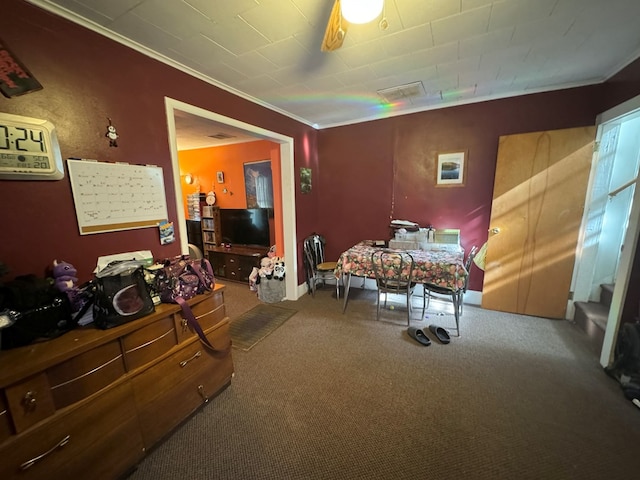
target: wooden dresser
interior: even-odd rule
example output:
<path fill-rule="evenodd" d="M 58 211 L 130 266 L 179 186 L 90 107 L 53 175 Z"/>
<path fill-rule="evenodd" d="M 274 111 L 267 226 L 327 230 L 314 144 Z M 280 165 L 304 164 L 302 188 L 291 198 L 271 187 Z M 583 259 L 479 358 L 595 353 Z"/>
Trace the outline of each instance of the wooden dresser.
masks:
<path fill-rule="evenodd" d="M 153 314 L 109 330 L 99 330 L 92 326 L 76 329 L 56 339 L 11 350 L 0 352 L 0 479 L 18 479 L 69 478 L 113 479 L 121 476 L 142 459 L 148 449 L 170 432 L 184 419 L 230 384 L 233 372 L 228 319 L 224 308 L 224 285 L 217 285 L 212 293 L 198 296 L 189 302 L 207 337 L 219 353 L 206 348 L 183 320 L 178 305 L 160 304 Z"/>

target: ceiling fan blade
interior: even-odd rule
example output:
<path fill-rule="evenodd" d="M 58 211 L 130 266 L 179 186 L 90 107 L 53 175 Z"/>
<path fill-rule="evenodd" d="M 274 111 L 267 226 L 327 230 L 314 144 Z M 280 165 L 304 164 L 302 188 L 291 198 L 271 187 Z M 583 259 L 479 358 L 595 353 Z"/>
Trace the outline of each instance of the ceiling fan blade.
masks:
<path fill-rule="evenodd" d="M 340 0 L 336 0 L 332 9 L 327 25 L 323 41 L 321 47 L 321 51 L 334 51 L 342 46 L 347 29 L 348 23 L 342 19 L 340 3 Z"/>

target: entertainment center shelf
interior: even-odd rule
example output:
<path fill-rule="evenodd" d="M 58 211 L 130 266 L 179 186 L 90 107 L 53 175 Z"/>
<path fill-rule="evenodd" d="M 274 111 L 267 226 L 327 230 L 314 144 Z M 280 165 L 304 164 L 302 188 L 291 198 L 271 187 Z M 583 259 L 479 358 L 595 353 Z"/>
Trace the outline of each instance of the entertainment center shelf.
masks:
<path fill-rule="evenodd" d="M 207 248 L 208 259 L 212 265 L 216 277 L 242 282 L 248 282 L 251 273 L 254 267 L 259 267 L 260 259 L 267 255 L 268 247 L 253 247 L 237 246 L 233 247 L 211 246 Z"/>

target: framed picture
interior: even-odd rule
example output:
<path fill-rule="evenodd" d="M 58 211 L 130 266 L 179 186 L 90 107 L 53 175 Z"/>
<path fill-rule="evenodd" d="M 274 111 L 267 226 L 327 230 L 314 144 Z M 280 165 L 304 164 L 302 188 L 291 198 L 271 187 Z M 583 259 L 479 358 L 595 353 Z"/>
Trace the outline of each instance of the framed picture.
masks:
<path fill-rule="evenodd" d="M 436 186 L 442 187 L 451 186 L 464 186 L 466 174 L 466 151 L 459 151 L 457 152 L 445 152 L 437 154 L 436 173 Z"/>
<path fill-rule="evenodd" d="M 224 183 L 224 173 L 221 171 L 217 171 L 216 176 L 218 184 L 219 183 Z"/>
<path fill-rule="evenodd" d="M 301 192 L 303 194 L 307 194 L 311 192 L 312 188 L 312 182 L 311 180 L 312 176 L 312 172 L 311 168 L 301 167 L 300 170 Z"/>
<path fill-rule="evenodd" d="M 245 185 L 247 208 L 273 208 L 273 193 L 271 160 L 262 160 L 260 161 L 250 162 L 244 163 Z"/>

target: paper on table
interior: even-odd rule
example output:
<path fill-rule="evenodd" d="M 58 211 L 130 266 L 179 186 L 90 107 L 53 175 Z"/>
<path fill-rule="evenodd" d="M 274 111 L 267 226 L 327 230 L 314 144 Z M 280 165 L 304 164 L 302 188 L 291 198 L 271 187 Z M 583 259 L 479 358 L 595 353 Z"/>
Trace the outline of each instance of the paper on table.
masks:
<path fill-rule="evenodd" d="M 147 250 L 141 251 L 129 252 L 104 256 L 99 257 L 98 259 L 96 268 L 94 269 L 94 273 L 97 273 L 105 267 L 110 263 L 114 261 L 136 260 L 140 260 L 149 266 L 153 264 L 153 255 L 151 251 Z"/>

